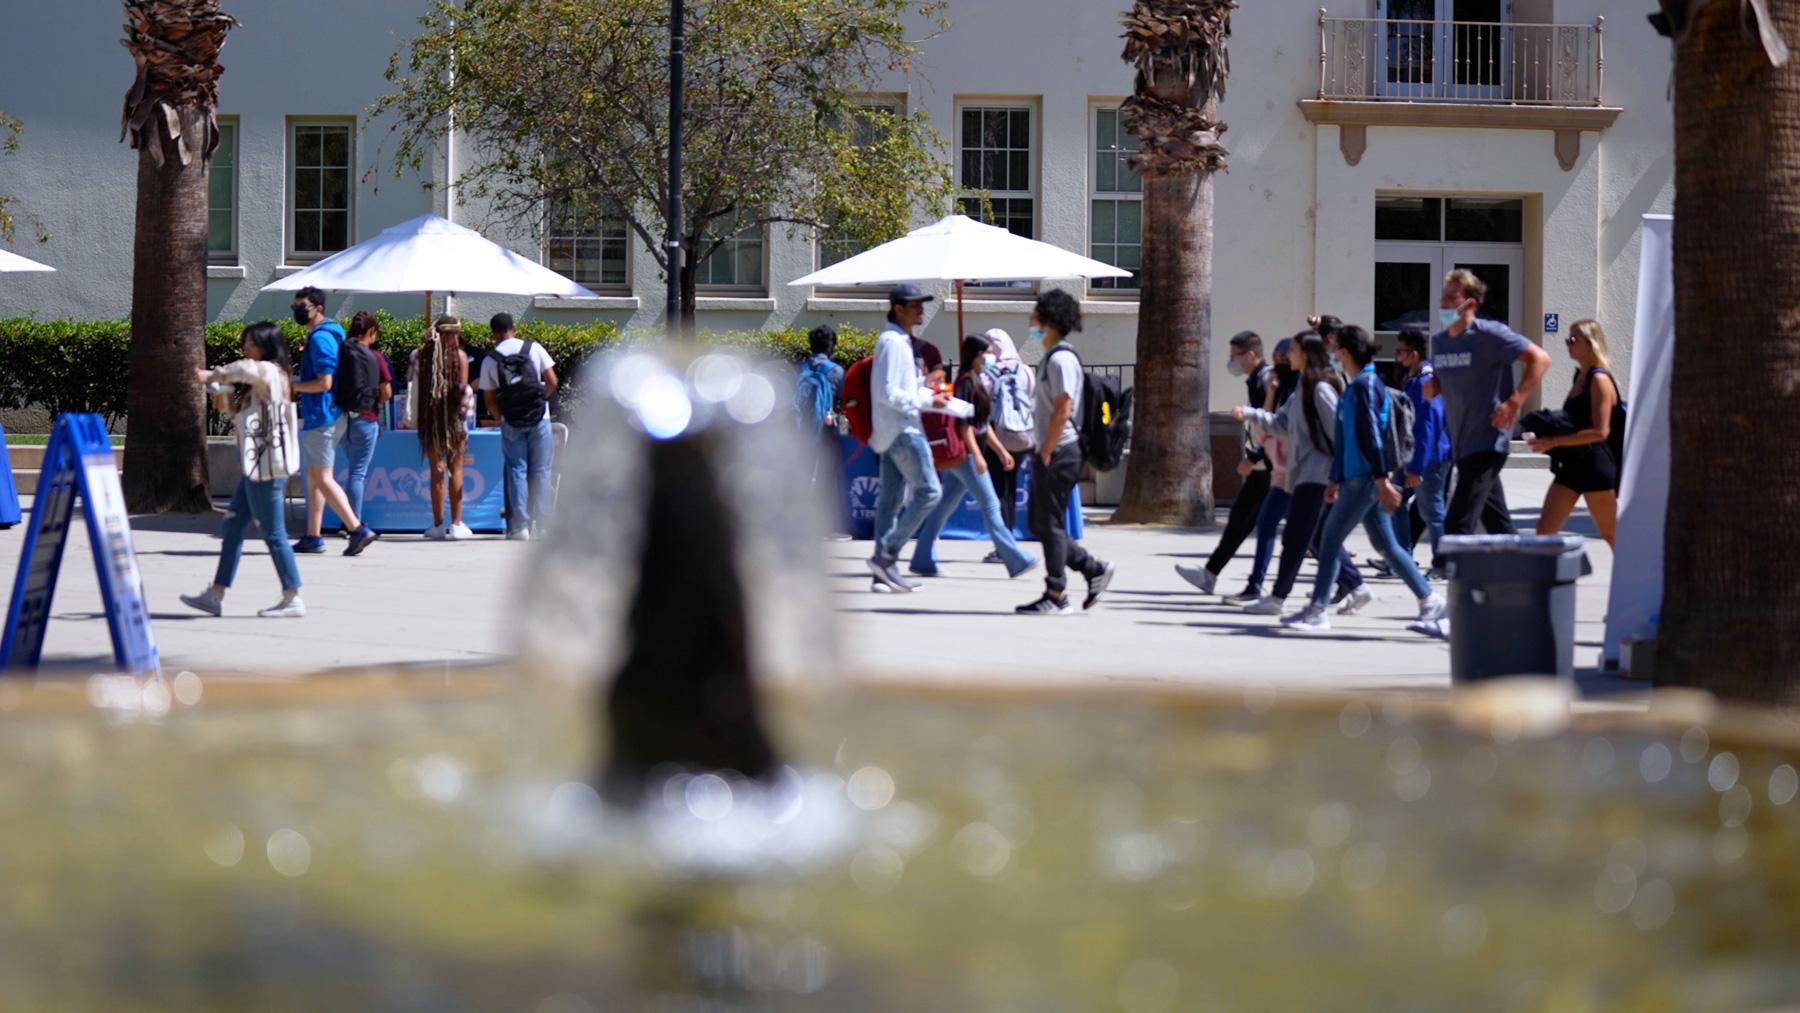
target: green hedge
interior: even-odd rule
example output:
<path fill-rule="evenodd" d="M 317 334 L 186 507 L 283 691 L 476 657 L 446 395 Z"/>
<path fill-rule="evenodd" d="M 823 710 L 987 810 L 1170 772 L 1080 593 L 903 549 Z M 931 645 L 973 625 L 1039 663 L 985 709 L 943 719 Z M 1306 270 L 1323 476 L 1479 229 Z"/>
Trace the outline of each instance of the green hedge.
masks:
<path fill-rule="evenodd" d="M 0 321 L 0 409 L 38 408 L 56 412 L 95 412 L 114 425 L 126 419 L 130 323 L 123 321 L 83 321 L 13 318 Z M 519 333 L 543 346 L 556 359 L 559 373 L 567 382 L 591 354 L 635 343 L 658 340 L 658 333 L 624 331 L 607 321 L 562 326 L 535 320 L 520 324 Z M 771 331 L 702 332 L 698 338 L 707 345 L 738 349 L 752 356 L 799 362 L 809 354 L 806 329 L 791 328 Z M 425 328 L 424 317 L 396 318 L 381 313 L 379 348 L 402 373 L 411 351 L 420 346 Z M 215 366 L 240 358 L 243 323 L 213 323 L 206 328 L 207 364 Z M 841 327 L 837 359 L 845 365 L 871 352 L 875 334 Z M 491 335 L 485 323 L 466 321 L 462 340 L 472 348 L 491 348 Z M 290 321 L 280 321 L 296 360 L 305 343 L 304 330 Z M 559 399 L 559 411 L 566 416 L 580 402 L 579 382 L 574 382 Z"/>

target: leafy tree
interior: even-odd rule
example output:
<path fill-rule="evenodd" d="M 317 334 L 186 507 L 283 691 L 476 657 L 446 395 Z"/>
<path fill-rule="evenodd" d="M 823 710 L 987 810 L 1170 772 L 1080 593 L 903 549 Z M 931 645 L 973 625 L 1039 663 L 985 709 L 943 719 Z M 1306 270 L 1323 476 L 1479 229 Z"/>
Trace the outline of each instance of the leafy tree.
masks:
<path fill-rule="evenodd" d="M 19 150 L 23 124 L 0 109 L 0 156 L 11 156 Z M 14 240 L 17 221 L 12 209 L 17 197 L 0 192 L 0 242 L 10 243 Z M 48 241 L 48 234 L 34 222 L 37 227 L 37 239 L 40 243 Z"/>
<path fill-rule="evenodd" d="M 918 49 L 909 31 L 943 29 L 942 0 L 714 0 L 688 4 L 682 260 L 671 266 L 665 244 L 668 122 L 667 1 L 663 0 L 468 0 L 461 6 L 439 1 L 421 20 L 423 32 L 393 56 L 386 76 L 395 87 L 371 112 L 398 116 L 391 162 L 396 174 L 420 170 L 436 152 L 449 122 L 470 138 L 474 163 L 459 174 L 457 200 L 487 200 L 500 220 L 536 234 L 555 208 L 605 209 L 641 240 L 662 270 L 680 271 L 683 323 L 694 319 L 696 268 L 737 229 L 824 230 L 858 245 L 885 241 L 905 232 L 919 213 L 946 209 L 954 192 L 942 145 L 924 113 L 900 114 L 867 105 L 884 72 L 905 70 Z"/>

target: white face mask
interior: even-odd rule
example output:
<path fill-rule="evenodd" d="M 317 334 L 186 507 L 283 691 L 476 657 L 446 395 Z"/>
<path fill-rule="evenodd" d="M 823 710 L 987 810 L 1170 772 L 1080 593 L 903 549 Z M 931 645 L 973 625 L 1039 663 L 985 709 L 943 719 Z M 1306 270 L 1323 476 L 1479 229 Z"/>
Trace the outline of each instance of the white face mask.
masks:
<path fill-rule="evenodd" d="M 1233 358 L 1228 361 L 1227 369 L 1230 375 L 1234 377 L 1242 377 L 1246 374 L 1246 369 L 1240 360 Z"/>

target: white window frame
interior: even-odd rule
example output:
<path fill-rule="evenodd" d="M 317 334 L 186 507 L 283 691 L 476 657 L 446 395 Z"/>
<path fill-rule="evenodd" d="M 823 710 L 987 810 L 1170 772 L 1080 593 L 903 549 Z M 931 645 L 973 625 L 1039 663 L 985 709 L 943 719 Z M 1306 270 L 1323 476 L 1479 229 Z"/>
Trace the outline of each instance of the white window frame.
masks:
<path fill-rule="evenodd" d="M 230 151 L 230 205 L 228 209 L 230 217 L 230 244 L 228 249 L 213 250 L 210 242 L 213 213 L 222 209 L 213 208 L 211 201 L 212 173 L 220 169 L 215 151 L 208 173 L 208 263 L 218 265 L 238 265 L 240 255 L 241 161 L 242 134 L 239 119 L 234 116 L 219 116 L 217 122 L 223 136 L 218 151 Z M 224 142 L 223 135 L 228 129 L 230 138 L 229 146 Z"/>
<path fill-rule="evenodd" d="M 1029 200 L 1031 204 L 1031 239 L 1041 238 L 1043 215 L 1041 191 L 1042 123 L 1042 101 L 1037 98 L 987 98 L 976 96 L 965 96 L 955 99 L 953 119 L 953 169 L 958 201 L 975 198 L 982 190 L 965 188 L 963 172 L 965 155 L 964 118 L 967 111 L 1024 111 L 1028 117 L 1027 144 L 1027 162 L 1028 190 L 988 191 L 990 200 Z M 1036 283 L 998 282 L 985 284 L 970 284 L 968 288 L 992 293 L 1010 290 L 1035 291 Z M 1006 151 L 1017 150 L 1008 145 Z"/>
<path fill-rule="evenodd" d="M 906 96 L 900 93 L 859 96 L 851 103 L 860 108 L 883 111 L 899 117 L 907 114 Z M 832 237 L 824 230 L 817 230 L 814 235 L 813 250 L 814 271 L 867 251 L 866 247 L 854 249 L 844 257 L 827 263 L 824 248 Z M 883 286 L 816 286 L 814 291 L 855 296 L 868 296 Z"/>
<path fill-rule="evenodd" d="M 760 246 L 761 282 L 755 284 L 706 282 L 698 276 L 715 256 L 731 256 L 735 268 L 738 245 L 750 241 L 741 236 L 748 229 L 734 229 L 733 234 L 710 255 L 698 263 L 695 290 L 697 294 L 712 295 L 740 296 L 748 294 L 766 294 L 769 289 L 770 266 L 769 262 L 770 246 L 767 226 L 757 226 L 758 235 L 755 240 Z M 702 241 L 710 246 L 710 240 Z"/>
<path fill-rule="evenodd" d="M 1089 106 L 1088 127 L 1089 138 L 1087 171 L 1088 183 L 1087 218 L 1088 256 L 1113 264 L 1113 259 L 1098 256 L 1095 250 L 1097 239 L 1094 232 L 1094 205 L 1101 200 L 1120 202 L 1134 201 L 1140 205 L 1139 230 L 1139 269 L 1141 278 L 1143 227 L 1141 208 L 1143 200 L 1142 179 L 1136 192 L 1116 191 L 1100 191 L 1099 185 L 1098 161 L 1100 157 L 1099 119 L 1102 113 L 1113 112 L 1121 117 L 1121 132 L 1123 112 L 1119 108 L 1120 100 L 1096 100 Z M 1130 285 L 1128 279 L 1116 279 L 1121 285 L 1101 285 L 1101 278 L 1089 282 L 1089 292 L 1092 297 L 1130 301 L 1137 300 L 1141 292 L 1141 286 Z M 1124 245 L 1114 242 L 1105 245 L 1114 246 Z"/>
<path fill-rule="evenodd" d="M 289 263 L 314 263 L 339 251 L 335 250 L 301 250 L 296 247 L 298 208 L 297 204 L 298 154 L 298 131 L 305 128 L 341 128 L 347 131 L 346 194 L 346 248 L 356 244 L 356 159 L 357 123 L 354 117 L 289 117 L 286 129 L 286 155 L 287 187 L 284 204 L 285 255 Z M 310 209 L 316 211 L 336 209 Z"/>
<path fill-rule="evenodd" d="M 623 216 L 601 216 L 600 222 L 618 222 L 619 233 L 616 239 L 609 239 L 604 232 L 592 233 L 571 232 L 566 237 L 556 231 L 558 201 L 549 201 L 545 204 L 540 246 L 540 263 L 554 270 L 551 252 L 553 243 L 562 237 L 571 242 L 590 240 L 599 242 L 603 248 L 606 243 L 616 241 L 623 248 L 624 277 L 618 281 L 591 280 L 585 281 L 572 271 L 566 276 L 593 291 L 614 294 L 628 293 L 632 287 L 634 263 L 632 255 L 633 233 Z"/>

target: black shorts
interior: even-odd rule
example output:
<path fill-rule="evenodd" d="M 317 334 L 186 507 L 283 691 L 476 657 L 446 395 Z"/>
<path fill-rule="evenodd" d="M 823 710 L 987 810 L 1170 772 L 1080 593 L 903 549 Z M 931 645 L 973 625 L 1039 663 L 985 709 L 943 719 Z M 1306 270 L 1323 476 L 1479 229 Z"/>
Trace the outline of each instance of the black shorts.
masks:
<path fill-rule="evenodd" d="M 1550 453 L 1551 472 L 1556 483 L 1581 494 L 1616 491 L 1619 486 L 1619 469 L 1609 447 L 1602 443 L 1555 450 Z"/>

